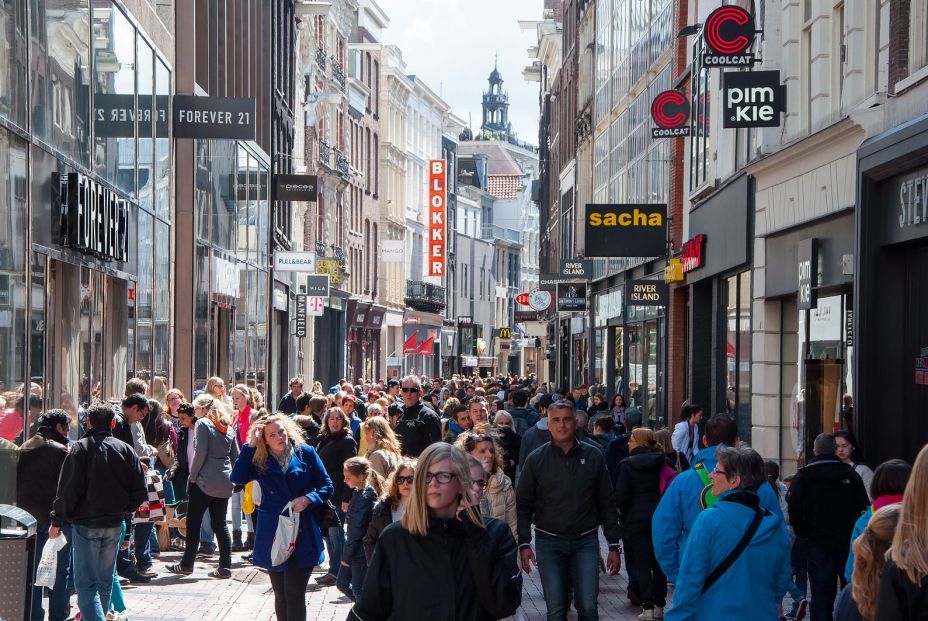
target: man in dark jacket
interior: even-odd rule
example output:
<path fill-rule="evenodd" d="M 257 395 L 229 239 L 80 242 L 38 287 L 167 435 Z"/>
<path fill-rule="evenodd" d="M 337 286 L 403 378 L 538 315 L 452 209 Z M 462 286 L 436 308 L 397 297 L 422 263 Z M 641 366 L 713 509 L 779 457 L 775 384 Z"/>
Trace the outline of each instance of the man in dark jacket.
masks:
<path fill-rule="evenodd" d="M 58 482 L 64 461 L 68 454 L 68 437 L 71 421 L 70 416 L 63 410 L 53 409 L 38 417 L 38 431 L 20 448 L 17 475 L 17 505 L 35 517 L 37 521 L 36 534 L 36 562 L 37 566 L 51 526 L 50 516 L 56 495 Z M 69 616 L 69 594 L 67 586 L 70 561 L 70 529 L 65 527 L 64 531 L 68 543 L 59 551 L 55 584 L 49 595 L 49 621 L 65 621 Z M 42 588 L 38 587 L 33 589 L 32 619 L 45 619 L 45 614 L 42 605 Z"/>
<path fill-rule="evenodd" d="M 536 403 L 540 416 L 536 423 L 529 428 L 522 436 L 519 457 L 519 469 L 521 469 L 528 456 L 536 449 L 550 441 L 551 437 L 548 428 L 547 413 L 548 409 L 554 401 L 551 395 L 547 394 L 543 394 L 539 398 Z"/>
<path fill-rule="evenodd" d="M 109 607 L 121 523 L 147 499 L 147 490 L 141 464 L 132 447 L 111 436 L 115 412 L 109 404 L 96 404 L 89 408 L 87 414 L 88 433 L 72 447 L 63 464 L 52 512 L 48 536 L 53 539 L 59 536 L 63 525 L 70 524 L 72 528 L 74 583 L 78 596 L 78 605 L 83 619 L 103 619 Z"/>
<path fill-rule="evenodd" d="M 572 402 L 563 400 L 555 403 L 548 409 L 548 428 L 551 434 L 551 442 L 534 451 L 525 461 L 516 492 L 519 547 L 521 566 L 529 574 L 533 563 L 539 568 L 549 619 L 565 619 L 568 606 L 568 581 L 572 587 L 575 605 L 580 619 L 598 619 L 599 565 L 599 527 L 603 528 L 609 547 L 607 567 L 612 576 L 619 572 L 621 551 L 617 512 L 603 456 L 599 449 L 579 441 L 576 436 L 577 420 Z M 537 559 L 531 544 L 533 524 L 535 528 Z"/>
<path fill-rule="evenodd" d="M 403 413 L 396 425 L 395 432 L 401 443 L 402 454 L 411 457 L 418 457 L 425 448 L 433 443 L 441 441 L 441 423 L 437 415 L 420 402 L 421 386 L 419 379 L 415 376 L 409 375 L 402 379 L 401 396 L 404 404 Z"/>
<path fill-rule="evenodd" d="M 852 465 L 843 463 L 836 455 L 836 442 L 833 435 L 824 433 L 815 438 L 813 448 L 814 456 L 807 465 L 797 472 L 787 495 L 787 502 L 790 524 L 798 537 L 803 539 L 807 558 L 811 597 L 810 621 L 826 621 L 831 619 L 838 581 L 844 587 L 846 583 L 843 570 L 848 554 L 850 538 L 856 521 L 870 503 L 864 484 Z"/>
<path fill-rule="evenodd" d="M 290 392 L 282 398 L 278 406 L 278 411 L 286 414 L 291 417 L 298 413 L 297 400 L 303 394 L 303 381 L 298 377 L 293 377 L 290 381 L 289 386 Z"/>
<path fill-rule="evenodd" d="M 522 435 L 539 420 L 538 414 L 531 412 L 527 408 L 529 394 L 524 390 L 519 389 L 512 392 L 511 397 L 512 407 L 509 412 L 513 419 L 513 428 L 518 434 Z"/>

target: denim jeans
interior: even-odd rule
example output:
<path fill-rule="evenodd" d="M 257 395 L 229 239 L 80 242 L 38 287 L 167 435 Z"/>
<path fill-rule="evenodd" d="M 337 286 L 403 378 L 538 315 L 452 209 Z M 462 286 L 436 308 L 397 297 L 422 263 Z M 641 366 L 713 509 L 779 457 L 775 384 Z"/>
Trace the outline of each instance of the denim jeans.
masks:
<path fill-rule="evenodd" d="M 361 595 L 367 568 L 367 562 L 363 552 L 348 562 L 350 567 L 339 566 L 336 585 L 339 591 L 353 601 L 357 601 Z"/>
<path fill-rule="evenodd" d="M 154 525 L 152 522 L 133 524 L 132 534 L 136 563 L 138 567 L 147 568 L 152 566 L 153 562 L 151 554 L 151 536 L 154 530 Z"/>
<path fill-rule="evenodd" d="M 535 550 L 546 607 L 548 621 L 562 621 L 566 619 L 568 604 L 568 581 L 572 590 L 579 621 L 598 621 L 599 568 L 600 554 L 598 533 L 595 532 L 577 539 L 567 539 L 552 536 L 536 531 Z"/>
<path fill-rule="evenodd" d="M 345 534 L 343 526 L 329 528 L 324 542 L 329 558 L 329 566 L 328 573 L 337 577 L 339 573 L 342 550 L 345 540 Z M 344 514 L 341 510 L 341 506 L 336 506 L 336 512 L 342 524 L 344 524 Z"/>
<path fill-rule="evenodd" d="M 117 612 L 125 612 L 127 609 L 124 598 L 123 591 L 118 579 L 117 573 L 114 571 L 113 576 L 112 589 L 110 599 L 110 610 L 114 610 Z M 124 522 L 120 527 L 119 547 L 121 547 L 124 540 L 127 536 L 127 530 Z"/>
<path fill-rule="evenodd" d="M 803 544 L 807 555 L 807 568 L 810 587 L 811 600 L 810 605 L 810 621 L 831 621 L 833 617 L 833 607 L 838 590 L 846 585 L 844 571 L 848 550 L 838 551 L 830 550 L 815 541 L 807 540 Z"/>
<path fill-rule="evenodd" d="M 121 531 L 120 526 L 104 528 L 91 528 L 75 524 L 72 531 L 73 537 L 72 541 L 74 581 L 78 599 L 78 605 L 83 621 L 105 621 L 105 612 L 109 609 L 114 569 Z"/>
<path fill-rule="evenodd" d="M 231 530 L 241 532 L 242 528 L 243 514 L 242 508 L 243 504 L 243 492 L 234 492 L 230 499 L 231 513 Z"/>
<path fill-rule="evenodd" d="M 68 580 L 70 572 L 72 537 L 70 526 L 64 524 L 61 528 L 62 535 L 66 537 L 68 544 L 57 554 L 57 569 L 55 587 L 49 590 L 49 621 L 65 621 L 69 616 L 69 599 Z M 43 608 L 43 588 L 34 586 L 31 619 L 35 621 L 44 621 L 46 612 Z M 40 562 L 43 547 L 48 539 L 48 531 L 51 523 L 37 523 L 36 540 L 36 566 Z"/>

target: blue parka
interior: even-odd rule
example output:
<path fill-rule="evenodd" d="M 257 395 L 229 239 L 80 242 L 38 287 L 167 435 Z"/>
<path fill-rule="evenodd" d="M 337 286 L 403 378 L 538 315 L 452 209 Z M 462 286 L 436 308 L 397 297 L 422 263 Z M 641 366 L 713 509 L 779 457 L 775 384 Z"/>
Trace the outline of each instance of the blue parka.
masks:
<path fill-rule="evenodd" d="M 278 517 L 288 502 L 301 496 L 306 496 L 310 501 L 309 507 L 300 513 L 300 527 L 295 550 L 293 554 L 301 568 L 310 569 L 320 564 L 323 550 L 321 531 L 316 522 L 314 510 L 327 501 L 333 495 L 333 485 L 316 451 L 307 444 L 296 446 L 285 474 L 276 459 L 269 456 L 264 471 L 257 470 L 253 463 L 255 448 L 249 445 L 244 445 L 232 469 L 231 481 L 239 486 L 255 480 L 259 483 L 261 491 L 261 503 L 257 508 L 259 515 L 255 537 L 253 562 L 256 566 L 275 572 L 283 572 L 287 563 L 276 566 L 271 566 L 271 548 L 278 522 Z"/>
<path fill-rule="evenodd" d="M 709 621 L 750 618 L 761 621 L 778 619 L 778 606 L 789 585 L 791 572 L 789 533 L 783 519 L 774 515 L 765 516 L 748 546 L 729 569 L 703 594 L 702 589 L 706 579 L 734 549 L 753 519 L 759 500 L 754 492 L 730 491 L 721 495 L 715 506 L 702 512 L 696 520 L 682 559 L 673 597 L 674 605 L 666 614 L 667 621 Z"/>
<path fill-rule="evenodd" d="M 652 518 L 652 536 L 656 558 L 669 581 L 675 582 L 688 537 L 693 526 L 702 511 L 699 498 L 704 486 L 698 474 L 694 468 L 696 463 L 703 463 L 708 473 L 717 465 L 716 451 L 719 446 L 705 447 L 697 453 L 693 467 L 674 478 L 671 484 L 666 490 Z M 769 485 L 762 485 L 758 491 L 761 508 L 768 510 L 783 521 L 782 509 L 774 492 Z"/>

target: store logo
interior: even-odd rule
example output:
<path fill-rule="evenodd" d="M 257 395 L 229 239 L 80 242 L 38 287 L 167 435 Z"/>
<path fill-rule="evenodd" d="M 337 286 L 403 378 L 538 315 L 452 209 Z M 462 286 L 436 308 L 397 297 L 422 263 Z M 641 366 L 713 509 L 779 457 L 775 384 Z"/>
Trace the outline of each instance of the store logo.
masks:
<path fill-rule="evenodd" d="M 447 199 L 446 176 L 446 160 L 430 160 L 428 165 L 429 175 L 429 207 L 428 276 L 444 276 L 446 265 L 446 216 Z"/>
<path fill-rule="evenodd" d="M 734 128 L 779 127 L 781 122 L 781 113 L 785 111 L 785 86 L 780 84 L 780 71 L 754 71 L 752 72 L 725 72 L 722 77 L 723 119 L 723 128 Z"/>
<path fill-rule="evenodd" d="M 704 262 L 703 250 L 706 238 L 705 234 L 700 234 L 692 239 L 687 241 L 683 244 L 681 260 L 683 273 L 687 273 L 703 266 Z"/>
<path fill-rule="evenodd" d="M 666 220 L 667 208 L 665 204 L 589 204 L 586 208 L 585 235 L 585 253 L 587 257 L 654 257 L 664 255 L 666 250 Z"/>
<path fill-rule="evenodd" d="M 651 129 L 652 138 L 679 136 L 690 136 L 690 127 L 688 123 L 690 114 L 690 103 L 686 96 L 675 90 L 668 90 L 657 95 L 651 105 L 651 118 L 658 127 Z"/>
<path fill-rule="evenodd" d="M 635 208 L 633 211 L 622 213 L 602 213 L 594 212 L 589 215 L 589 225 L 594 227 L 601 226 L 619 226 L 623 227 L 640 226 L 662 226 L 663 222 L 662 214 L 658 213 L 649 213 Z"/>
<path fill-rule="evenodd" d="M 314 175 L 276 175 L 275 200 L 306 201 L 317 201 L 317 177 Z"/>
<path fill-rule="evenodd" d="M 752 66 L 756 61 L 754 54 L 745 51 L 754 43 L 756 29 L 753 17 L 750 13 L 741 7 L 730 5 L 720 7 L 710 14 L 703 27 L 703 36 L 708 49 L 702 57 L 703 65 L 709 67 L 725 66 L 734 67 Z"/>
<path fill-rule="evenodd" d="M 92 255 L 104 260 L 124 262 L 128 260 L 127 238 L 128 222 L 128 202 L 107 187 L 80 173 L 69 173 L 59 177 L 60 202 L 61 206 L 61 230 L 65 245 L 84 254 Z"/>
<path fill-rule="evenodd" d="M 899 228 L 903 229 L 907 227 L 919 225 L 928 222 L 928 174 L 919 174 L 901 182 L 899 194 L 900 212 L 898 219 Z"/>

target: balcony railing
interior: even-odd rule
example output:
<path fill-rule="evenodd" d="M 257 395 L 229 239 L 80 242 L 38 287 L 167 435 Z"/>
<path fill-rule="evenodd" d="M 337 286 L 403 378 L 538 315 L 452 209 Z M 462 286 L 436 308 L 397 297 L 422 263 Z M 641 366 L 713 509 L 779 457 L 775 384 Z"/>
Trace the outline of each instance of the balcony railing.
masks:
<path fill-rule="evenodd" d="M 521 237 L 520 232 L 515 230 L 501 227 L 494 225 L 484 225 L 482 228 L 482 239 L 487 240 L 497 239 L 510 242 L 517 243 L 521 243 Z"/>
<path fill-rule="evenodd" d="M 316 53 L 316 58 L 315 56 L 316 61 L 320 68 L 324 71 L 326 68 L 326 51 L 322 48 L 317 48 Z"/>
<path fill-rule="evenodd" d="M 349 162 L 348 158 L 337 149 L 335 149 L 336 161 L 336 169 L 340 175 L 347 179 L 350 177 L 350 169 Z"/>
<path fill-rule="evenodd" d="M 446 302 L 446 289 L 443 287 L 420 281 L 407 281 L 406 286 L 406 291 L 405 302 L 407 306 L 413 309 L 426 312 L 441 313 L 445 310 Z"/>
<path fill-rule="evenodd" d="M 332 65 L 332 76 L 339 84 L 342 90 L 345 90 L 347 86 L 347 77 L 341 64 L 334 55 L 330 58 Z"/>
<path fill-rule="evenodd" d="M 319 143 L 319 158 L 321 162 L 328 165 L 330 162 L 330 152 L 331 148 L 326 141 L 320 140 Z"/>

